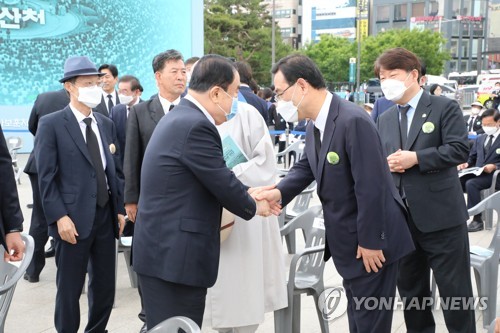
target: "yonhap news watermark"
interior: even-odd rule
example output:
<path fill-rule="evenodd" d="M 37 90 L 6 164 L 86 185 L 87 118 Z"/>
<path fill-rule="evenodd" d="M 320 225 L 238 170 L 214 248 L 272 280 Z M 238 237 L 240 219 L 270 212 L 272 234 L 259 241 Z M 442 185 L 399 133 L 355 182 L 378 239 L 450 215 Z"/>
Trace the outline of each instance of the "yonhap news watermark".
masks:
<path fill-rule="evenodd" d="M 437 310 L 485 310 L 488 306 L 488 297 L 442 297 L 404 298 L 397 296 L 393 297 L 353 297 L 351 305 L 355 311 L 360 310 L 416 310 L 416 311 L 428 309 Z M 324 319 L 329 321 L 341 317 L 347 312 L 348 302 L 344 287 L 339 286 L 325 289 L 320 295 L 317 306 L 321 312 Z"/>

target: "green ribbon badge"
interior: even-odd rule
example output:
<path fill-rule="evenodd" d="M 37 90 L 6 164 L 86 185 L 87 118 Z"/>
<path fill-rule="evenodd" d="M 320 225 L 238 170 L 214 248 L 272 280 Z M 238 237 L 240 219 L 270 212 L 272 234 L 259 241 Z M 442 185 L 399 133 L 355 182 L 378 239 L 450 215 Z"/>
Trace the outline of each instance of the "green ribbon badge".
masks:
<path fill-rule="evenodd" d="M 433 123 L 431 122 L 425 122 L 422 126 L 422 131 L 427 134 L 432 133 L 434 131 L 435 127 Z"/>
<path fill-rule="evenodd" d="M 500 148 L 498 148 L 497 150 L 496 148 L 496 152 L 495 150 L 496 154 L 500 154 Z"/>
<path fill-rule="evenodd" d="M 340 159 L 339 158 L 338 154 L 335 152 L 329 152 L 327 155 L 327 161 L 331 164 L 333 165 L 338 164 Z"/>

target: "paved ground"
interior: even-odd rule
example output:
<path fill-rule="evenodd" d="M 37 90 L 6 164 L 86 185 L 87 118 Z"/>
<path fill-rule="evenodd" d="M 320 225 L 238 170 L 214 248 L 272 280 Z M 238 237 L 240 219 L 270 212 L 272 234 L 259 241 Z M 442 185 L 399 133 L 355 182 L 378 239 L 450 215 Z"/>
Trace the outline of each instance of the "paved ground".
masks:
<path fill-rule="evenodd" d="M 40 282 L 33 284 L 23 280 L 18 283 L 7 319 L 5 332 L 9 333 L 20 332 L 30 333 L 55 332 L 53 321 L 53 315 L 55 299 L 55 270 L 54 258 L 49 258 L 40 278 Z M 108 331 L 116 333 L 135 333 L 139 331 L 142 323 L 136 318 L 140 308 L 139 296 L 136 289 L 131 288 L 123 256 L 119 255 L 116 303 L 108 327 Z M 301 331 L 305 333 L 319 333 L 320 331 L 314 303 L 312 297 L 302 296 L 301 325 Z M 22 182 L 18 187 L 25 220 L 24 226 L 26 231 L 29 230 L 31 211 L 25 206 L 32 202 L 31 195 L 31 189 L 28 177 L 24 174 L 21 178 Z M 330 260 L 326 265 L 324 276 L 326 287 L 341 286 L 341 279 Z M 487 246 L 493 235 L 493 231 L 489 230 L 470 234 L 471 245 Z M 330 332 L 340 333 L 348 332 L 347 316 L 345 315 L 330 322 Z M 402 310 L 395 310 L 392 332 L 403 333 L 405 329 Z M 257 332 L 262 333 L 274 333 L 273 314 L 267 314 L 265 322 L 261 324 Z M 81 299 L 81 332 L 86 324 L 87 302 L 85 295 Z M 437 311 L 435 315 L 437 326 L 437 332 L 447 332 L 441 312 Z M 486 332 L 482 327 L 482 317 L 480 311 L 476 311 L 477 332 Z M 21 168 L 25 163 L 28 155 L 20 155 Z M 316 197 L 311 204 L 319 204 Z M 214 332 L 204 327 L 203 332 Z"/>

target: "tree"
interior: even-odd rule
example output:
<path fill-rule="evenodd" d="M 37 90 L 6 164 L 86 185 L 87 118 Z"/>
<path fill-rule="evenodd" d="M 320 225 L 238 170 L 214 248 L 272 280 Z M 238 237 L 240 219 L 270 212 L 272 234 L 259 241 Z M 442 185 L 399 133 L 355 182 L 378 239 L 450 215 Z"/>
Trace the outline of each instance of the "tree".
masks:
<path fill-rule="evenodd" d="M 374 64 L 378 56 L 388 49 L 396 47 L 403 47 L 413 52 L 425 62 L 427 69 L 427 73 L 439 75 L 443 72 L 445 60 L 450 59 L 449 51 L 443 48 L 446 41 L 440 34 L 429 30 L 419 30 L 395 29 L 373 36 L 369 36 L 362 41 L 361 46 L 361 57 L 360 78 L 361 82 L 365 81 L 370 78 L 374 77 Z M 320 68 L 327 82 L 343 82 L 348 80 L 349 66 L 349 58 L 357 56 L 357 43 L 345 39 L 322 35 L 320 42 L 306 46 L 305 53 L 314 60 Z"/>
<path fill-rule="evenodd" d="M 356 45 L 347 39 L 324 34 L 318 43 L 314 44 L 305 45 L 305 54 L 316 62 L 327 82 L 345 82 L 349 80 L 349 58 L 356 57 Z"/>
<path fill-rule="evenodd" d="M 265 9 L 260 0 L 205 0 L 204 6 L 205 42 L 204 46 L 206 54 L 214 53 L 234 58 L 238 61 L 247 61 L 252 68 L 255 80 L 260 84 L 268 84 L 271 80 L 271 49 L 272 19 Z M 276 58 L 278 59 L 292 52 L 292 48 L 284 43 L 279 33 L 279 28 L 276 28 Z"/>

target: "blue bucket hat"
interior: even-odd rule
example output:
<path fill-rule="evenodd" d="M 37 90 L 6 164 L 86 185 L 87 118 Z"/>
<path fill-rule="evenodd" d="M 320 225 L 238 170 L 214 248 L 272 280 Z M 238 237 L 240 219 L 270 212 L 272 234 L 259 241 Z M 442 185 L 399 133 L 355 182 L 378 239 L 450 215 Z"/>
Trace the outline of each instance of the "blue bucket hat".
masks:
<path fill-rule="evenodd" d="M 62 83 L 74 77 L 80 76 L 84 76 L 95 75 L 102 76 L 106 73 L 100 73 L 97 69 L 93 62 L 86 56 L 72 56 L 67 59 L 64 65 L 64 77 L 58 81 Z"/>

